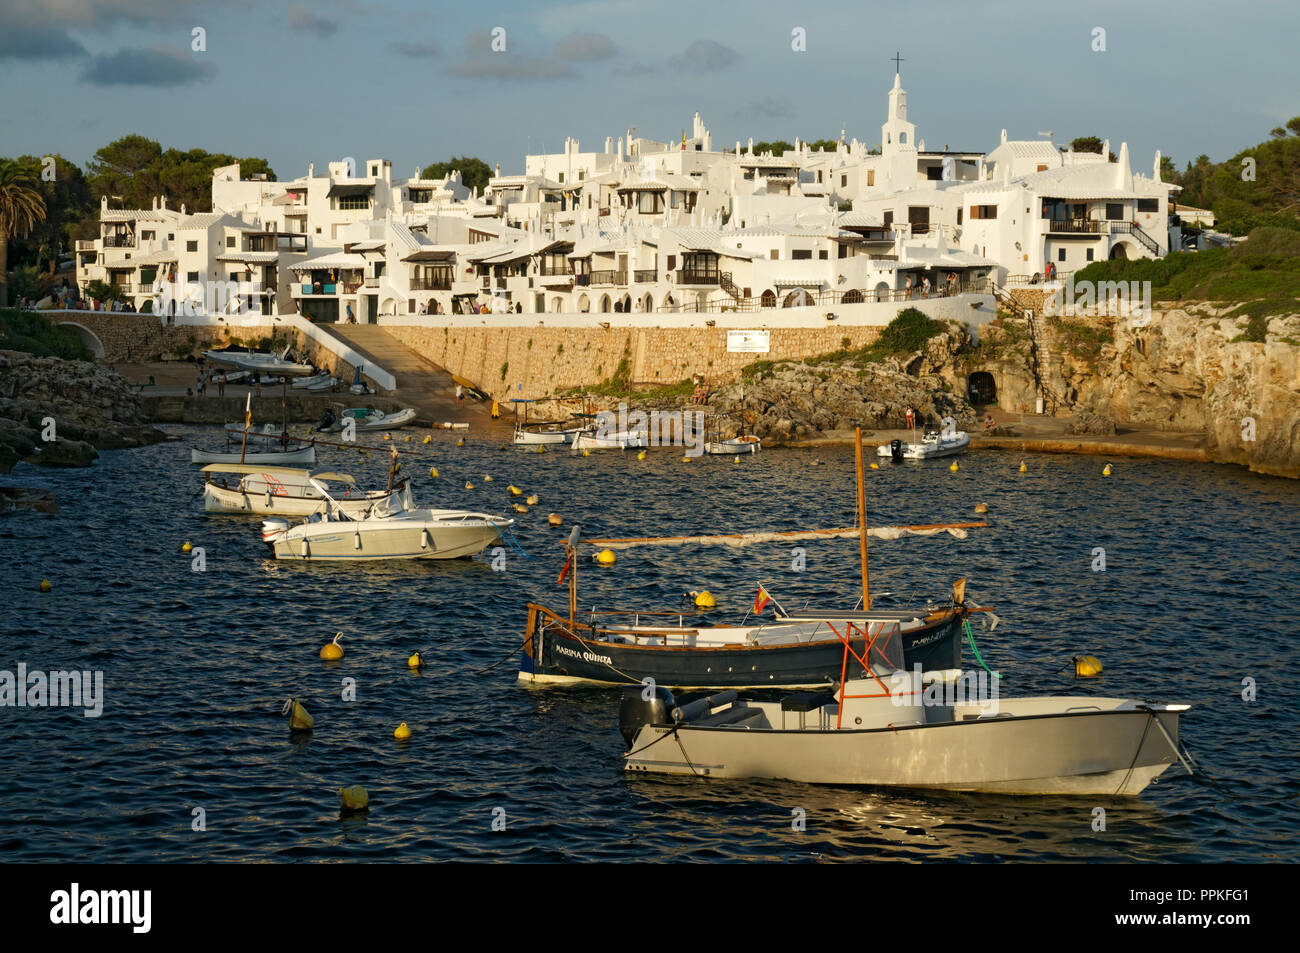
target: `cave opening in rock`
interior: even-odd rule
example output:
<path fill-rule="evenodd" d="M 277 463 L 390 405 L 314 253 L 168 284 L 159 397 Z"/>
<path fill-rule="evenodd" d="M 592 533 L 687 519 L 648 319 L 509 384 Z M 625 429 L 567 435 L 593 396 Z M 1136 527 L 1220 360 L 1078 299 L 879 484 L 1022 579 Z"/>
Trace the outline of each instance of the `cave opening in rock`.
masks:
<path fill-rule="evenodd" d="M 968 382 L 968 398 L 972 404 L 977 405 L 995 404 L 997 400 L 996 384 L 993 375 L 986 371 L 977 371 L 970 374 Z"/>

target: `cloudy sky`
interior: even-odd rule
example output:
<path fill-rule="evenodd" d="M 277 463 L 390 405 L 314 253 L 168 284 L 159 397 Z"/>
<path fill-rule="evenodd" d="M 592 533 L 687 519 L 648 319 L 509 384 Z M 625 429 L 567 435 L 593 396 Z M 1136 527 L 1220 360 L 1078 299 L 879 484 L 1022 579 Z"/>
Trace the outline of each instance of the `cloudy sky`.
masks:
<path fill-rule="evenodd" d="M 1129 141 L 1137 168 L 1147 170 L 1157 147 L 1181 166 L 1202 152 L 1224 160 L 1300 112 L 1300 5 L 1293 0 L 1032 2 L 1021 0 L 835 0 L 795 3 L 760 0 L 584 0 L 568 3 L 503 0 L 492 5 L 383 0 L 0 0 L 0 155 L 59 153 L 82 163 L 103 143 L 136 132 L 171 146 L 267 157 L 282 179 L 343 156 L 392 158 L 399 177 L 424 164 L 467 153 L 520 172 L 525 152 L 559 151 L 567 134 L 591 151 L 634 126 L 639 136 L 678 139 L 698 109 L 720 147 L 749 139 L 834 138 L 841 130 L 877 145 L 898 50 L 912 119 L 928 148 L 990 150 L 1005 127 L 1012 138 L 1033 138 L 1050 129 L 1059 143 L 1084 134 Z M 796 27 L 806 36 L 806 52 L 791 49 Z M 504 29 L 505 51 L 491 49 L 496 29 Z"/>

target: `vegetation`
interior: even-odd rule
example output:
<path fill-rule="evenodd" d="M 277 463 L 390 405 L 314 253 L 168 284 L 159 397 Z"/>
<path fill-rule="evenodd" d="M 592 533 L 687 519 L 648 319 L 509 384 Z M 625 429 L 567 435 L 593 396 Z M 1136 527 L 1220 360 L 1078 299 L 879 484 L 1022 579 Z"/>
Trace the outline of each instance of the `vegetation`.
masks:
<path fill-rule="evenodd" d="M 1067 354 L 1084 363 L 1094 364 L 1099 360 L 1103 346 L 1114 343 L 1113 325 L 1072 320 L 1057 316 L 1048 316 L 1047 321 L 1054 330 L 1061 349 Z"/>
<path fill-rule="evenodd" d="M 1270 139 L 1240 152 L 1223 163 L 1213 163 L 1204 154 L 1188 164 L 1181 174 L 1174 173 L 1169 179 L 1184 188 L 1176 200 L 1181 204 L 1212 209 L 1216 218 L 1216 227 L 1233 235 L 1246 235 L 1262 227 L 1300 229 L 1300 117 L 1294 117 L 1281 127 L 1272 130 Z"/>
<path fill-rule="evenodd" d="M 851 364 L 863 369 L 869 364 L 880 363 L 892 357 L 907 356 L 923 350 L 928 341 L 945 330 L 945 323 L 931 318 L 916 308 L 909 307 L 901 310 L 872 343 L 857 349 L 848 347 L 848 338 L 842 339 L 842 349 L 830 353 L 807 358 L 801 362 L 806 365 L 832 364 Z M 792 362 L 754 361 L 742 369 L 741 375 L 744 380 L 761 380 L 770 377 L 777 363 Z"/>
<path fill-rule="evenodd" d="M 52 356 L 67 359 L 90 360 L 92 355 L 77 331 L 70 327 L 56 325 L 42 315 L 10 308 L 0 308 L 0 349 L 21 351 L 40 356 Z"/>
<path fill-rule="evenodd" d="M 98 279 L 87 283 L 85 290 L 85 296 L 91 300 L 103 303 L 124 300 L 124 295 L 121 289 Z"/>
<path fill-rule="evenodd" d="M 479 158 L 467 157 L 454 157 L 446 161 L 432 164 L 424 168 L 421 173 L 421 179 L 442 179 L 452 171 L 460 171 L 462 184 L 471 189 L 477 188 L 481 192 L 488 184 L 494 173 L 487 163 Z"/>
<path fill-rule="evenodd" d="M 28 169 L 13 162 L 0 161 L 0 308 L 8 304 L 8 281 L 7 276 L 8 242 L 10 238 L 27 236 L 44 220 L 46 212 L 45 201 L 38 188 L 37 180 Z"/>
<path fill-rule="evenodd" d="M 1100 138 L 1095 136 L 1073 138 L 1069 148 L 1075 152 L 1101 154 L 1105 145 L 1104 141 Z M 1110 151 L 1108 155 L 1108 161 L 1115 162 L 1117 158 L 1114 152 Z"/>

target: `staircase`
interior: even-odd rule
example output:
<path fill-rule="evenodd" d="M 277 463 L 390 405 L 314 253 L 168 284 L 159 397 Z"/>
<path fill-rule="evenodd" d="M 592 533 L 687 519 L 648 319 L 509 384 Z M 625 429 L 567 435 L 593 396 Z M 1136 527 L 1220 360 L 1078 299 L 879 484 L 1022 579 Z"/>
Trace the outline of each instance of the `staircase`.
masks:
<path fill-rule="evenodd" d="M 480 415 L 487 417 L 488 409 L 478 402 L 467 398 L 463 404 L 458 405 L 455 396 L 455 382 L 450 373 L 405 345 L 378 324 L 333 324 L 317 325 L 362 355 L 370 362 L 392 373 L 398 385 L 393 396 L 416 410 L 420 418 L 436 421 L 451 420 Z"/>
<path fill-rule="evenodd" d="M 993 290 L 997 301 L 1016 317 L 1025 321 L 1029 332 L 1030 342 L 1030 369 L 1034 379 L 1036 394 L 1044 399 L 1046 409 L 1049 414 L 1054 414 L 1058 408 L 1067 404 L 1044 380 L 1044 374 L 1051 367 L 1052 357 L 1043 329 L 1031 310 L 1023 308 L 1019 303 L 1004 287 L 993 284 Z"/>
<path fill-rule="evenodd" d="M 722 290 L 733 298 L 738 304 L 742 300 L 737 287 L 734 283 L 732 273 L 726 272 L 719 275 L 719 285 Z"/>
<path fill-rule="evenodd" d="M 1153 255 L 1158 257 L 1165 254 L 1158 242 L 1146 233 L 1137 222 L 1116 222 L 1111 225 L 1112 231 L 1131 235 L 1145 248 Z"/>

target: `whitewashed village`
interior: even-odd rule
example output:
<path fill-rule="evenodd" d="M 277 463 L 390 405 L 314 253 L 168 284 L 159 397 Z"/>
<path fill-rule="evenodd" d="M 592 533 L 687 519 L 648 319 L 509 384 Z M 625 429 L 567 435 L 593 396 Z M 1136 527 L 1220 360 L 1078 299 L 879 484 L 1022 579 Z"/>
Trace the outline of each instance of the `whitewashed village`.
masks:
<path fill-rule="evenodd" d="M 526 155 L 523 175 L 495 175 L 481 194 L 464 186 L 455 172 L 439 180 L 398 177 L 388 159 L 340 160 L 285 182 L 243 178 L 237 164 L 214 171 L 211 212 L 192 214 L 161 197 L 148 209 L 101 208 L 101 238 L 76 245 L 77 283 L 99 280 L 117 287 L 136 312 L 164 305 L 162 320 L 201 323 L 297 314 L 314 323 L 440 324 L 440 316 L 483 314 L 608 314 L 663 318 L 813 308 L 845 323 L 885 323 L 896 311 L 853 307 L 906 300 L 918 303 L 1067 275 L 1095 260 L 1160 256 L 1183 243 L 1171 196 L 1179 187 L 1161 182 L 1158 152 L 1144 173 L 1121 143 L 1117 156 L 1064 150 L 1048 139 L 1001 139 L 991 151 L 931 148 L 910 119 L 906 91 L 896 74 L 876 148 L 854 138 L 814 152 L 802 141 L 784 155 L 755 154 L 752 141 L 721 149 L 698 113 L 681 141 L 657 141 L 626 131 L 593 151 L 568 138 L 561 153 Z M 215 301 L 202 290 L 221 282 L 245 283 L 245 293 Z"/>

